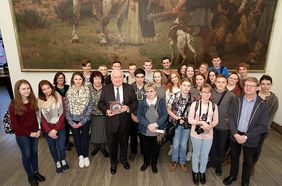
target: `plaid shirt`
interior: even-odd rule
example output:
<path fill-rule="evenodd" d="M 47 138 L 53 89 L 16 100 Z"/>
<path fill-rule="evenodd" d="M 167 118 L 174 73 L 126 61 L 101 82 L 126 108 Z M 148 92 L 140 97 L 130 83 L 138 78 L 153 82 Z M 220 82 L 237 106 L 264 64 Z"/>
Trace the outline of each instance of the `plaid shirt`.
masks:
<path fill-rule="evenodd" d="M 186 98 L 182 97 L 182 93 L 180 92 L 173 94 L 170 98 L 167 104 L 167 106 L 171 107 L 171 111 L 178 116 L 187 118 L 189 113 L 190 107 L 192 103 L 195 99 L 195 98 L 190 92 Z M 174 118 L 170 117 L 170 121 L 174 123 L 178 123 L 177 122 Z M 187 102 L 188 104 L 188 106 L 184 114 L 182 114 L 185 108 L 186 104 Z"/>

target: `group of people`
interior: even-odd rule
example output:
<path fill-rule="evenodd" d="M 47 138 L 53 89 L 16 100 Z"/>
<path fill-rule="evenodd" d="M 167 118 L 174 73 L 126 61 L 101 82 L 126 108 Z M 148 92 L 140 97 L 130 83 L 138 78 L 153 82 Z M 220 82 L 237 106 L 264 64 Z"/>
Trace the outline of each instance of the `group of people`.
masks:
<path fill-rule="evenodd" d="M 228 69 L 221 64 L 220 56 L 214 56 L 212 60 L 213 66 L 209 67 L 206 63 L 202 63 L 197 71 L 192 64 L 182 64 L 177 71 L 170 69 L 171 61 L 168 57 L 162 58 L 163 69 L 152 71 L 153 63 L 150 59 L 145 60 L 142 68 L 137 68 L 137 64 L 128 64 L 128 77 L 123 74 L 120 61 L 113 61 L 111 74 L 109 74 L 106 65 L 101 65 L 96 72 L 91 70 L 91 62 L 88 58 L 82 60 L 81 65 L 83 72 L 73 72 L 70 82 L 70 86 L 66 84 L 65 75 L 61 72 L 57 72 L 52 83 L 47 80 L 40 81 L 38 85 L 38 99 L 35 95 L 29 82 L 25 80 L 18 80 L 14 87 L 14 97 L 9 107 L 9 111 L 12 127 L 15 132 L 16 140 L 21 152 L 23 165 L 31 185 L 37 185 L 46 178 L 39 173 L 37 152 L 38 146 L 38 139 L 42 132 L 46 140 L 55 165 L 56 172 L 60 174 L 70 168 L 66 159 L 66 149 L 71 149 L 71 142 L 68 136 L 71 130 L 78 159 L 79 168 L 90 167 L 89 150 L 89 138 L 94 145 L 94 150 L 90 153 L 93 157 L 100 151 L 106 157 L 110 157 L 110 172 L 114 175 L 117 171 L 117 163 L 121 163 L 125 169 L 130 169 L 128 158 L 132 161 L 136 158 L 138 150 L 138 137 L 140 142 L 140 151 L 143 156 L 143 164 L 139 169 L 144 172 L 150 165 L 153 173 L 158 173 L 157 164 L 161 147 L 158 142 L 158 137 L 165 132 L 169 125 L 174 125 L 175 133 L 169 141 L 171 145 L 168 153 L 171 157 L 171 161 L 168 166 L 169 171 L 175 171 L 179 163 L 184 173 L 189 172 L 187 163 L 192 157 L 192 177 L 194 184 L 206 184 L 206 166 L 214 167 L 217 176 L 222 176 L 222 162 L 226 152 L 230 149 L 231 164 L 230 175 L 223 180 L 224 185 L 229 185 L 237 179 L 241 149 L 243 148 L 244 159 L 241 185 L 249 185 L 251 173 L 258 159 L 265 139 L 278 107 L 278 98 L 270 90 L 272 83 L 272 78 L 268 75 L 264 75 L 259 79 L 247 76 L 249 67 L 246 63 L 239 64 L 238 69 L 239 75 L 235 72 L 229 73 Z M 127 154 L 129 137 L 130 137 L 130 155 Z"/>

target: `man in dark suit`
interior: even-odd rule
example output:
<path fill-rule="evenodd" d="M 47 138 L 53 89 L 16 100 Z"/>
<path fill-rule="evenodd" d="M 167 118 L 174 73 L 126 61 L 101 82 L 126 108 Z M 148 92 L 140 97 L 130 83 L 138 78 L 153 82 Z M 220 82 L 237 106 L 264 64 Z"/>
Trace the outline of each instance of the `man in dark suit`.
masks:
<path fill-rule="evenodd" d="M 231 164 L 230 175 L 223 180 L 224 185 L 229 185 L 236 180 L 239 170 L 239 163 L 241 151 L 243 147 L 243 155 L 244 157 L 241 184 L 243 186 L 248 186 L 250 179 L 250 175 L 252 168 L 254 165 L 254 155 L 256 154 L 259 142 L 262 134 L 268 131 L 268 115 L 269 111 L 267 103 L 258 96 L 256 92 L 258 90 L 259 84 L 258 80 L 254 77 L 250 77 L 246 79 L 244 87 L 245 95 L 235 98 L 230 110 L 228 119 L 229 123 L 231 142 L 230 141 L 231 159 Z"/>
<path fill-rule="evenodd" d="M 118 153 L 118 145 L 120 145 L 120 155 L 119 159 L 125 169 L 130 169 L 130 166 L 127 160 L 127 149 L 129 134 L 131 126 L 130 118 L 131 114 L 137 109 L 137 99 L 134 90 L 132 86 L 123 82 L 123 74 L 121 70 L 115 69 L 117 70 L 113 70 L 111 76 L 112 84 L 107 85 L 103 88 L 101 96 L 98 105 L 99 109 L 106 115 L 106 129 L 110 153 L 111 169 L 110 168 L 111 174 L 115 174 L 118 161 L 117 157 Z M 114 111 L 111 108 L 111 104 L 114 102 L 118 102 L 122 104 L 122 105 L 119 111 Z"/>

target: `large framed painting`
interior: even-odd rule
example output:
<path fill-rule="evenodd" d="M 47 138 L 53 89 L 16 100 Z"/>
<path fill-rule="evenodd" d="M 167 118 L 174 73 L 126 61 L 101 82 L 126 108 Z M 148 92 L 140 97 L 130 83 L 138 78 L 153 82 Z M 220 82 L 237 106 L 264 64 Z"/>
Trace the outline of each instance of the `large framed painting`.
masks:
<path fill-rule="evenodd" d="M 125 70 L 129 63 L 135 63 L 141 68 L 144 59 L 149 58 L 153 60 L 154 68 L 161 68 L 161 58 L 165 56 L 171 57 L 173 61 L 173 68 L 177 68 L 181 63 L 193 63 L 196 67 L 203 61 L 210 62 L 213 55 L 217 54 L 222 58 L 224 66 L 235 70 L 237 65 L 242 62 L 249 63 L 251 70 L 263 71 L 265 68 L 274 17 L 278 0 L 250 1 L 240 0 L 120 0 L 10 0 L 14 15 L 14 20 L 17 31 L 18 45 L 20 53 L 22 71 L 53 71 L 62 70 L 69 71 L 80 68 L 80 61 L 84 58 L 91 58 L 94 69 L 104 63 L 110 68 L 112 60 L 120 60 Z"/>

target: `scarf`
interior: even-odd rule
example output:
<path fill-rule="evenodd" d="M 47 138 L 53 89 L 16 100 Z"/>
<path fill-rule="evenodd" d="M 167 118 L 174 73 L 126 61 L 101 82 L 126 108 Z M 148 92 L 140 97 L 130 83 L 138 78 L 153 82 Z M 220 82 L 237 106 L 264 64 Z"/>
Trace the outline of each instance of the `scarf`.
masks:
<path fill-rule="evenodd" d="M 55 96 L 58 98 L 57 102 L 54 96 L 50 96 L 46 101 L 44 100 L 38 99 L 38 106 L 40 110 L 40 114 L 42 114 L 48 123 L 52 124 L 56 124 L 58 121 L 60 117 L 63 113 L 63 109 L 62 100 L 60 94 L 57 92 L 55 92 Z"/>
<path fill-rule="evenodd" d="M 74 115 L 82 115 L 87 107 L 89 103 L 91 94 L 90 95 L 90 90 L 88 86 L 86 85 L 82 86 L 79 90 L 76 89 L 74 85 L 68 90 L 67 95 L 67 97 L 69 101 L 69 103 L 70 113 Z"/>

